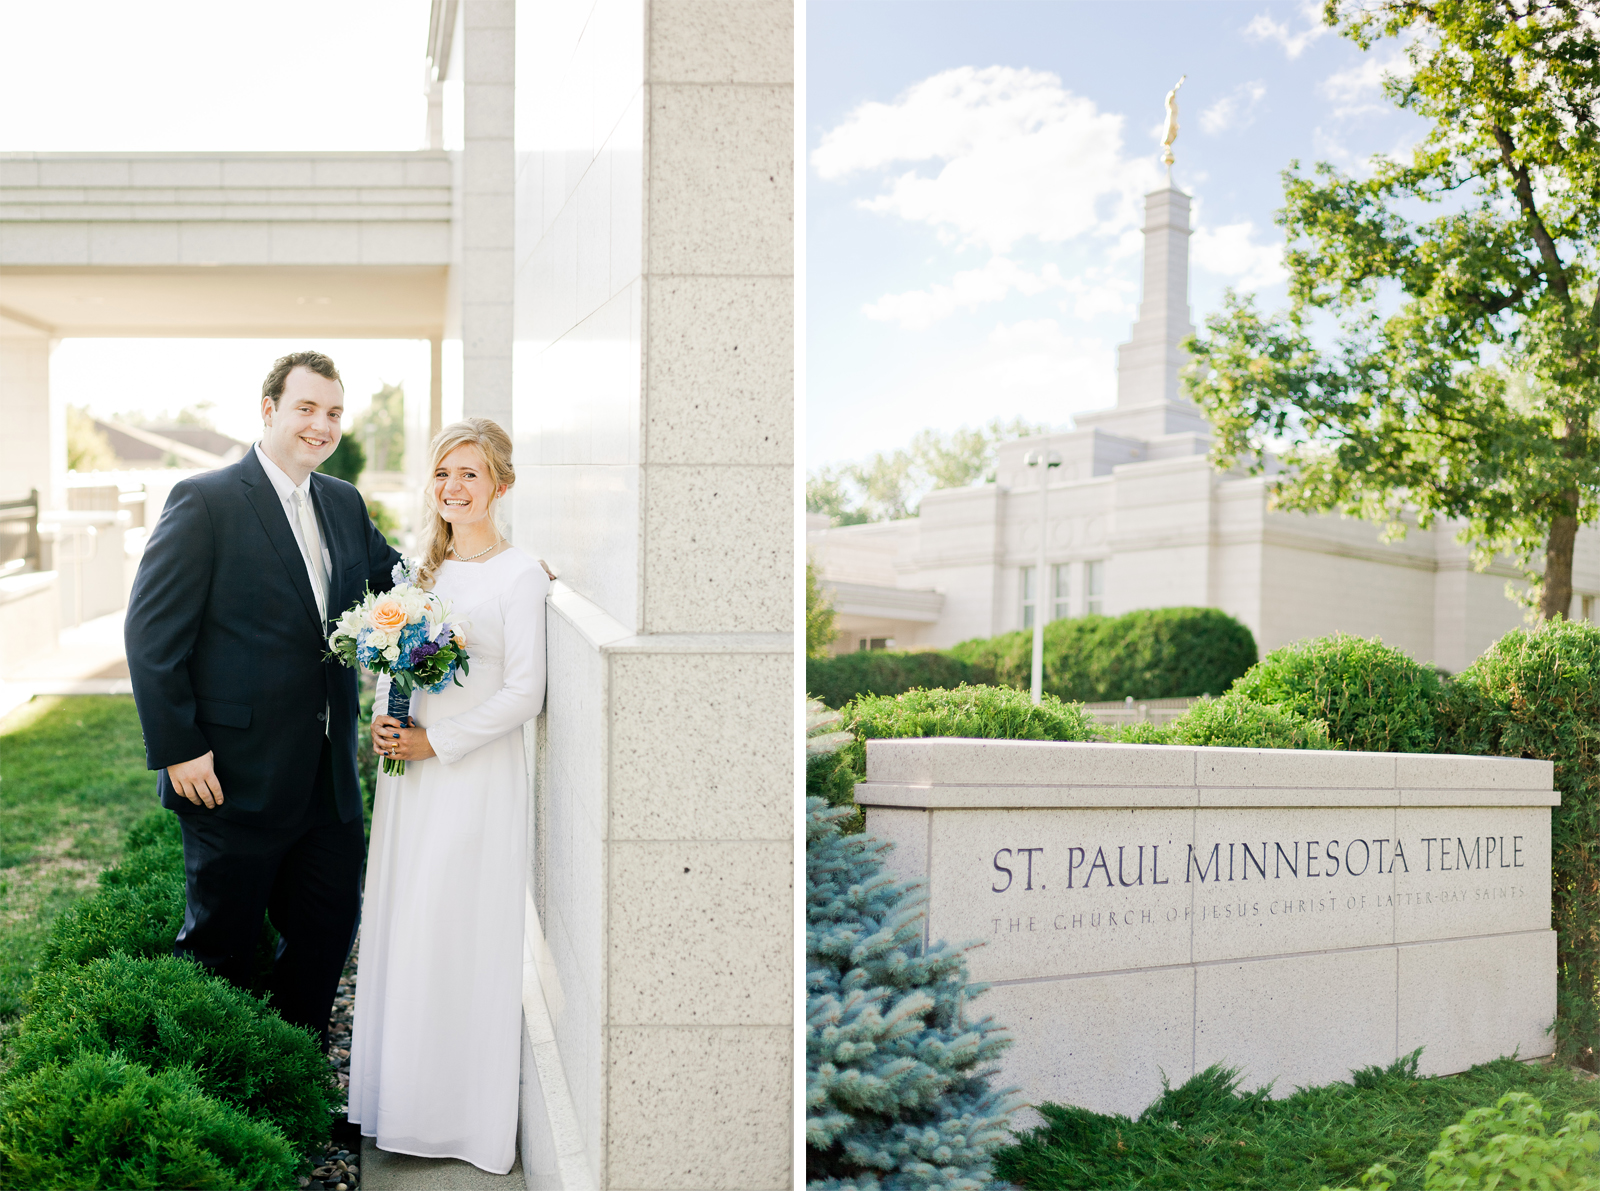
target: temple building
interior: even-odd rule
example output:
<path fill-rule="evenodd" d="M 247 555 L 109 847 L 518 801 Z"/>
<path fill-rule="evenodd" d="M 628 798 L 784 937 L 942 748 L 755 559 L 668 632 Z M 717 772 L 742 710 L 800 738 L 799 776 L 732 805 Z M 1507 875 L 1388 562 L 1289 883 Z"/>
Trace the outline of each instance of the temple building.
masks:
<path fill-rule="evenodd" d="M 1035 614 L 1053 618 L 1171 606 L 1212 606 L 1247 624 L 1263 653 L 1289 642 L 1340 631 L 1382 640 L 1456 673 L 1525 615 L 1507 589 L 1521 577 L 1507 559 L 1478 572 L 1457 536 L 1460 524 L 1443 521 L 1385 543 L 1379 526 L 1337 515 L 1309 515 L 1271 510 L 1265 477 L 1219 472 L 1208 462 L 1209 425 L 1180 389 L 1181 341 L 1193 330 L 1187 301 L 1190 196 L 1170 187 L 1146 196 L 1142 300 L 1130 339 L 1119 347 L 1116 406 L 1076 416 L 1074 430 L 1005 442 L 999 450 L 996 482 L 926 494 L 916 518 L 832 529 L 821 515 L 808 518 L 808 553 L 838 614 L 837 652 L 875 648 L 943 648 L 964 640 L 1032 626 Z M 1578 533 L 1571 617 L 1592 619 L 1600 582 L 1600 532 L 1588 527 Z M 1042 519 L 1039 469 L 1026 461 L 1035 452 L 1054 452 L 1061 465 L 1049 467 Z M 1045 575 L 1038 575 L 1041 531 L 1045 534 Z"/>

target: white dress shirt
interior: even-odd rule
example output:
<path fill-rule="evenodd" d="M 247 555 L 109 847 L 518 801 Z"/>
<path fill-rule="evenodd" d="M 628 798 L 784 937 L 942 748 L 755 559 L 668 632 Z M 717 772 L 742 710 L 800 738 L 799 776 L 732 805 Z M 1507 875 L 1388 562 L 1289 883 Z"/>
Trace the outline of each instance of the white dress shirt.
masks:
<path fill-rule="evenodd" d="M 307 501 L 314 514 L 315 506 L 311 499 L 309 474 L 299 487 L 295 485 L 283 470 L 270 459 L 257 442 L 254 448 L 257 458 L 280 500 L 289 526 L 300 551 L 314 595 L 318 593 L 319 584 L 299 521 L 295 499 L 297 492 Z M 331 559 L 324 535 L 319 534 L 323 573 L 331 579 L 332 573 Z M 326 704 L 322 717 L 326 736 L 331 732 L 331 707 Z M 332 592 L 322 593 L 325 599 Z"/>
<path fill-rule="evenodd" d="M 309 476 L 297 487 L 282 469 L 272 461 L 257 443 L 254 448 L 258 459 L 282 504 L 289 526 L 302 555 L 313 592 L 318 588 L 317 578 L 311 563 L 307 545 L 299 523 L 298 513 L 295 503 L 295 494 L 299 491 L 314 511 L 315 507 L 311 497 Z M 324 538 L 320 545 L 323 573 L 331 578 L 332 572 L 331 558 Z"/>

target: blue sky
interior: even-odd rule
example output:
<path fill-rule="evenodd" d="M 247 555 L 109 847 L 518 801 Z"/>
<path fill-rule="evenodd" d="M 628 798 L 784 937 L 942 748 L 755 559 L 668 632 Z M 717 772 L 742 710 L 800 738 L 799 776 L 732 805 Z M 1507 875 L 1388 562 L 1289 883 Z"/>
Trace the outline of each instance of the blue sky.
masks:
<path fill-rule="evenodd" d="M 1382 72 L 1397 56 L 1393 42 L 1366 52 L 1315 22 L 1319 5 L 1287 0 L 813 0 L 807 6 L 807 468 L 899 447 L 924 426 L 947 429 L 1015 416 L 1064 427 L 1074 414 L 1115 401 L 1114 347 L 1128 337 L 1138 296 L 1141 195 L 1165 182 L 1157 161 L 1164 95 L 1183 74 L 1174 182 L 1195 197 L 1190 296 L 1195 323 L 1217 308 L 1226 285 L 1256 291 L 1268 309 L 1283 302 L 1279 174 L 1294 158 L 1356 168 L 1374 152 L 1402 152 L 1422 131 L 1418 121 L 1393 109 L 1380 90 Z"/>

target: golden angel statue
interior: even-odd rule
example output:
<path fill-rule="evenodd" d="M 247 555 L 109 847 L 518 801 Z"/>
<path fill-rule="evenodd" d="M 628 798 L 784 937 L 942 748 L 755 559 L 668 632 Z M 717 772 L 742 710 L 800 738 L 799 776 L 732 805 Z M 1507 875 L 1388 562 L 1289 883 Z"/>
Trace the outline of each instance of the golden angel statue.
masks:
<path fill-rule="evenodd" d="M 1166 121 L 1161 140 L 1165 150 L 1161 160 L 1168 168 L 1169 178 L 1174 159 L 1172 146 L 1179 133 L 1177 94 L 1186 78 L 1186 73 L 1178 81 L 1165 98 Z"/>

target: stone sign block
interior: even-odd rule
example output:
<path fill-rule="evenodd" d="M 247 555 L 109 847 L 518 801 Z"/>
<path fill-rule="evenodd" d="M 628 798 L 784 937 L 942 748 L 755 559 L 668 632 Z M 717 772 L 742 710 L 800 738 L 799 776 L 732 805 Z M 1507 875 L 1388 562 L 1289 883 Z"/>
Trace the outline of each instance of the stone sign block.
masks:
<path fill-rule="evenodd" d="M 1282 1094 L 1423 1048 L 1423 1072 L 1452 1072 L 1503 1054 L 1543 1055 L 1555 1009 L 1555 937 L 1550 928 L 1550 808 L 1558 803 L 1550 762 L 1451 756 L 947 739 L 869 741 L 866 780 L 855 788 L 870 831 L 896 843 L 886 862 L 900 876 L 927 884 L 927 937 L 982 944 L 968 955 L 972 978 L 994 986 L 979 1004 L 1016 1035 L 1000 1079 L 1022 1086 L 1026 1098 L 1136 1115 L 1160 1092 L 1163 1076 L 1175 1085 L 1216 1061 L 1242 1068 L 1247 1088 L 1271 1084 Z"/>

